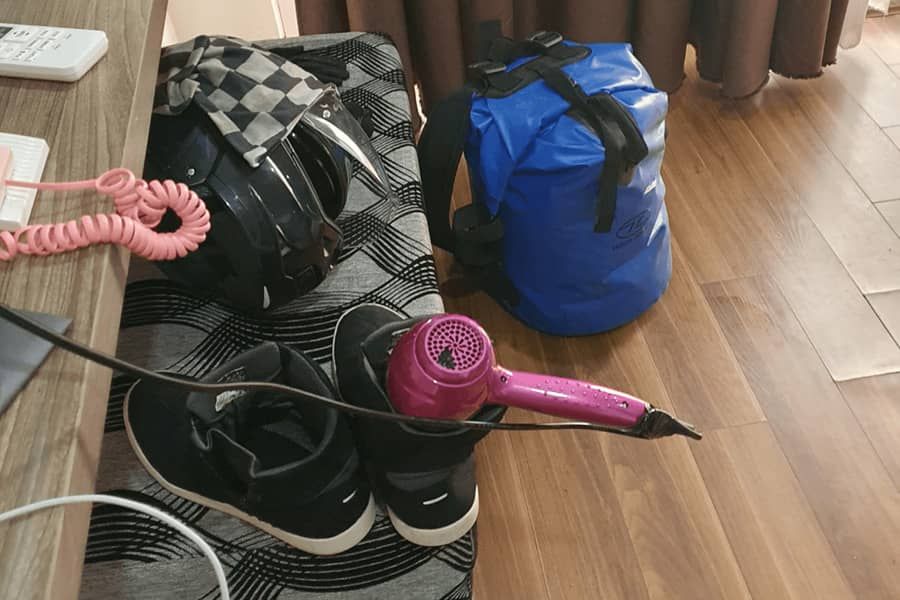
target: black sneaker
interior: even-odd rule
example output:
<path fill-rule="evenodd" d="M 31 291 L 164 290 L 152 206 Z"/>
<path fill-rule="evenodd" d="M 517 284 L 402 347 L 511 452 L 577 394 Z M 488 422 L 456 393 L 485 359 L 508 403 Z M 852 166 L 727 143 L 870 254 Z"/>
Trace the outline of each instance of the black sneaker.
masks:
<path fill-rule="evenodd" d="M 195 393 L 151 382 L 139 381 L 131 388 L 124 402 L 124 420 L 128 438 L 140 462 L 163 487 L 183 498 L 235 516 L 297 548 L 313 554 L 335 554 L 353 547 L 368 533 L 375 519 L 375 504 L 360 465 L 352 434 L 346 419 L 335 410 L 312 401 L 269 393 L 226 392 L 217 396 Z M 326 396 L 337 396 L 325 372 L 311 359 L 284 346 L 268 342 L 237 357 L 202 379 L 206 382 L 251 380 L 279 382 Z"/>
<path fill-rule="evenodd" d="M 400 535 L 413 543 L 426 546 L 437 546 L 451 543 L 466 534 L 476 522 L 479 508 L 473 453 L 474 446 L 487 432 L 461 428 L 450 430 L 425 430 L 403 424 L 359 418 L 353 421 L 357 444 L 365 461 L 377 496 L 386 504 L 389 517 Z M 335 379 L 344 402 L 384 411 L 394 411 L 384 389 L 384 379 L 389 353 L 396 339 L 421 319 L 406 320 L 398 313 L 378 305 L 363 305 L 347 311 L 339 319 L 335 333 L 332 357 Z M 505 412 L 505 407 L 492 405 L 483 407 L 473 419 L 498 422 Z"/>

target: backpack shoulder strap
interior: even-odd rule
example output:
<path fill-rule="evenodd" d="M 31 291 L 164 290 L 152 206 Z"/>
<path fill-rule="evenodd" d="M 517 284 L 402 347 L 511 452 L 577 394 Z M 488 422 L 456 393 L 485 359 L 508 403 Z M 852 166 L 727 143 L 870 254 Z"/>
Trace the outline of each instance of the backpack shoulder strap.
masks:
<path fill-rule="evenodd" d="M 469 130 L 469 118 L 474 90 L 471 86 L 467 85 L 438 103 L 429 112 L 428 119 L 419 140 L 417 148 L 422 177 L 425 210 L 432 241 L 435 245 L 451 252 L 455 252 L 455 240 L 450 226 L 449 217 L 450 204 L 455 177 Z"/>
<path fill-rule="evenodd" d="M 452 228 L 448 217 L 455 177 L 469 132 L 471 104 L 475 86 L 468 84 L 460 90 L 444 99 L 432 108 L 417 147 L 422 177 L 426 217 L 433 244 L 450 252 L 465 267 L 477 285 L 500 302 L 509 305 L 516 305 L 519 301 L 519 293 L 503 271 L 502 252 L 503 226 L 499 219 L 490 216 L 486 208 L 474 198 L 472 204 L 459 208 L 454 214 Z"/>

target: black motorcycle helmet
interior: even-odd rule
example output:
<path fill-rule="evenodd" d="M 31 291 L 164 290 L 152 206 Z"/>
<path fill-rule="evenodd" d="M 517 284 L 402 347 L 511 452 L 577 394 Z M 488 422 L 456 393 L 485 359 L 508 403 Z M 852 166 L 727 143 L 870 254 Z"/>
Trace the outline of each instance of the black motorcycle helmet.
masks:
<path fill-rule="evenodd" d="M 185 183 L 203 199 L 211 214 L 211 227 L 206 241 L 194 252 L 180 259 L 157 263 L 168 277 L 192 288 L 223 295 L 240 309 L 261 310 L 281 305 L 312 289 L 322 281 L 334 265 L 342 244 L 342 233 L 335 221 L 345 204 L 352 168 L 349 157 L 343 148 L 303 121 L 299 122 L 288 136 L 271 150 L 257 168 L 251 167 L 224 138 L 205 112 L 191 105 L 187 110 L 176 116 L 153 114 L 144 171 L 145 179 L 172 180 Z"/>

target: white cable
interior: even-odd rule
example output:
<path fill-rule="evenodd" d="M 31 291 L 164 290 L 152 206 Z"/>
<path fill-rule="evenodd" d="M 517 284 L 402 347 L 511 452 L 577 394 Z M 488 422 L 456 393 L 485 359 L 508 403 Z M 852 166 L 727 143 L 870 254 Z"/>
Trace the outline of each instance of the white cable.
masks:
<path fill-rule="evenodd" d="M 151 516 L 164 522 L 174 528 L 197 545 L 210 562 L 215 573 L 220 591 L 221 600 L 230 600 L 227 579 L 222 565 L 214 550 L 199 534 L 185 524 L 166 513 L 152 506 L 136 501 L 109 495 L 99 494 L 85 494 L 47 499 L 16 508 L 0 514 L 0 523 L 28 514 L 56 506 L 81 503 L 104 503 L 116 505 L 131 509 Z"/>

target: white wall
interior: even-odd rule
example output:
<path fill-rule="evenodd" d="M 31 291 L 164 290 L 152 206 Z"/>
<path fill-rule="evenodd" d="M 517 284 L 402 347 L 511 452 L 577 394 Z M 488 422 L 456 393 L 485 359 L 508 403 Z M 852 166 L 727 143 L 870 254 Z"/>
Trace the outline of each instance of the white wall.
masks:
<path fill-rule="evenodd" d="M 221 34 L 234 36 L 250 40 L 256 40 L 298 35 L 298 29 L 295 4 L 293 0 L 169 0 L 163 41 L 164 45 L 181 42 L 202 34 Z"/>
<path fill-rule="evenodd" d="M 299 26 L 297 17 L 295 0 L 278 0 L 278 4 L 280 11 L 286 37 L 295 37 L 299 35 Z M 900 0 L 894 0 L 899 3 Z"/>

